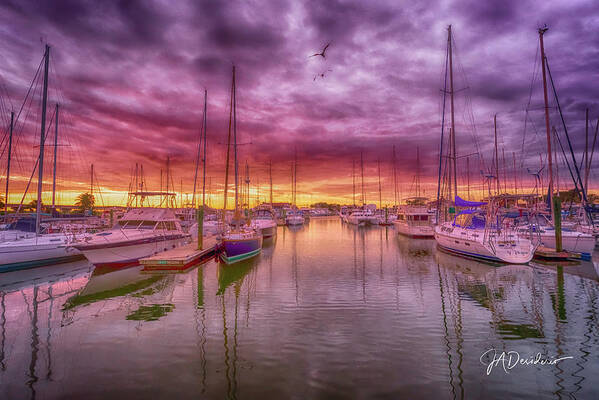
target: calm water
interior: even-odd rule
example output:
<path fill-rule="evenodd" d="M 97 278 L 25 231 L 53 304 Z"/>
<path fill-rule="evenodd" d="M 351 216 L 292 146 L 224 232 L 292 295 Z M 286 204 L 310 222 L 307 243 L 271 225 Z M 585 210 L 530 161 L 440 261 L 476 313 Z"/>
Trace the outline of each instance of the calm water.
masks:
<path fill-rule="evenodd" d="M 599 398 L 599 283 L 592 263 L 560 267 L 536 264 L 532 266 L 492 266 L 438 252 L 433 241 L 402 239 L 390 228 L 355 228 L 342 225 L 337 218 L 314 220 L 300 229 L 279 228 L 278 237 L 255 259 L 240 265 L 224 266 L 212 261 L 179 274 L 145 274 L 139 266 L 110 272 L 95 270 L 86 261 L 0 275 L 0 398 L 140 398 L 235 398 L 239 399 L 376 398 L 444 399 L 511 398 Z M 502 351 L 516 351 L 527 358 L 540 352 L 546 358 L 573 356 L 552 366 L 519 366 L 505 373 L 500 364 L 487 376 L 480 354 L 492 348 Z"/>

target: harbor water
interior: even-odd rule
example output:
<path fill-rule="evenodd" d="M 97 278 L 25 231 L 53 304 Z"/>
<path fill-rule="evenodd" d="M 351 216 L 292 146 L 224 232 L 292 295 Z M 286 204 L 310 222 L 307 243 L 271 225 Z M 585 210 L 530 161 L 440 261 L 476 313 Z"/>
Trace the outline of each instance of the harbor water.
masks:
<path fill-rule="evenodd" d="M 416 240 L 398 236 L 392 227 L 356 227 L 343 224 L 336 218 L 314 218 L 303 227 L 279 227 L 277 237 L 265 243 L 261 255 L 239 264 L 225 265 L 213 260 L 179 273 L 147 273 L 139 266 L 109 270 L 96 269 L 84 261 L 0 274 L 0 399 L 120 398 L 139 399 L 339 399 L 346 398 L 369 399 L 450 399 L 599 398 L 599 283 L 593 262 L 559 266 L 534 262 L 529 265 L 490 265 L 444 253 L 436 248 L 434 240 Z M 503 354 L 537 363 L 489 363 Z M 564 359 L 553 364 L 542 364 L 538 359 Z"/>

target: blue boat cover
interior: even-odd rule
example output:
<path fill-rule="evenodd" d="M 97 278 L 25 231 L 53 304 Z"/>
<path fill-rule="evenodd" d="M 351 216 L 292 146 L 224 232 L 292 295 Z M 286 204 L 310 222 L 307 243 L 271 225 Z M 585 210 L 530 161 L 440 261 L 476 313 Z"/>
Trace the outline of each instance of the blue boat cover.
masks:
<path fill-rule="evenodd" d="M 480 202 L 468 201 L 463 199 L 456 195 L 455 198 L 455 206 L 460 207 L 479 207 L 488 204 L 485 202 Z"/>

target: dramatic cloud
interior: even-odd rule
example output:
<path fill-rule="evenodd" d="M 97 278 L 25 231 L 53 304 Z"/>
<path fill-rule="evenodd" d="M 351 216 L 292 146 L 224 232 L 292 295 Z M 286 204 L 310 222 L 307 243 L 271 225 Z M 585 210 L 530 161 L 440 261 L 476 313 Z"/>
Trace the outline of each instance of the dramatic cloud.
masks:
<path fill-rule="evenodd" d="M 261 183 L 260 196 L 265 199 L 268 163 L 272 161 L 276 197 L 289 200 L 292 161 L 297 154 L 299 199 L 303 203 L 320 200 L 352 201 L 352 164 L 361 183 L 360 154 L 363 158 L 368 201 L 378 201 L 378 166 L 380 160 L 384 202 L 393 201 L 392 148 L 396 148 L 402 195 L 412 194 L 418 147 L 423 186 L 428 196 L 436 193 L 436 186 L 448 24 L 454 31 L 455 110 L 461 186 L 470 180 L 473 190 L 482 190 L 480 171 L 491 168 L 493 148 L 493 116 L 497 114 L 502 173 L 512 182 L 514 163 L 524 185 L 533 185 L 526 168 L 539 169 L 546 156 L 546 147 L 537 28 L 546 23 L 550 28 L 545 37 L 546 51 L 567 126 L 579 160 L 585 145 L 585 108 L 590 108 L 592 138 L 599 111 L 599 11 L 593 1 L 534 2 L 438 1 L 419 2 L 375 1 L 81 1 L 65 0 L 46 2 L 8 0 L 0 5 L 0 41 L 3 62 L 0 66 L 0 120 L 5 137 L 11 109 L 18 112 L 42 58 L 45 42 L 51 46 L 49 121 L 53 118 L 55 104 L 60 102 L 58 184 L 66 202 L 89 186 L 89 166 L 92 162 L 107 198 L 112 202 L 125 201 L 135 163 L 143 164 L 148 188 L 160 189 L 160 172 L 169 157 L 175 191 L 192 192 L 197 144 L 202 117 L 204 89 L 208 90 L 208 171 L 212 191 L 222 193 L 232 65 L 236 65 L 240 164 L 243 173 L 247 160 L 253 184 Z M 24 106 L 17 127 L 11 201 L 19 201 L 33 168 L 38 152 L 41 90 L 39 77 L 32 90 L 33 100 Z M 48 147 L 45 163 L 47 182 L 43 190 L 50 191 L 53 146 Z M 551 121 L 563 138 L 563 127 L 551 95 Z M 7 140 L 4 136 L 0 166 L 5 177 Z M 326 57 L 308 57 L 330 42 Z M 568 183 L 566 166 L 561 166 L 562 182 Z M 470 178 L 464 169 L 470 164 Z"/>

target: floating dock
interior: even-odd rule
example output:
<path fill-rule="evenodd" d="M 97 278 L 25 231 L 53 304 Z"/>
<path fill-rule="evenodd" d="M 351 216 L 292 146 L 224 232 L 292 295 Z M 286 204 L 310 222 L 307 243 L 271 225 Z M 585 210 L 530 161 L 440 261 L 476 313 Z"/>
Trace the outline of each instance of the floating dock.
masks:
<path fill-rule="evenodd" d="M 216 240 L 216 236 L 212 236 L 203 238 L 203 250 L 197 249 L 197 243 L 193 242 L 187 245 L 168 250 L 157 254 L 153 256 L 138 260 L 144 267 L 144 271 L 162 271 L 183 270 L 196 264 L 203 259 L 205 259 L 217 253 L 218 249 L 218 244 Z"/>
<path fill-rule="evenodd" d="M 539 258 L 547 260 L 565 260 L 580 259 L 582 255 L 566 251 L 556 252 L 556 250 L 554 249 L 542 246 L 539 246 L 534 254 L 535 258 Z"/>

